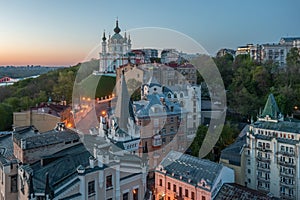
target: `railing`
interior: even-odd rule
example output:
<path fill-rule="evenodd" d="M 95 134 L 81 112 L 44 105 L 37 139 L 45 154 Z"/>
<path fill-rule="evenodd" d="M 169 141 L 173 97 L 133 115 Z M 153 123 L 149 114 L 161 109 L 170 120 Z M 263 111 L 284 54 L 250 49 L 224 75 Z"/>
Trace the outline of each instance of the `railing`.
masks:
<path fill-rule="evenodd" d="M 283 193 L 280 194 L 281 198 L 289 200 L 294 200 L 295 199 L 295 195 L 291 195 Z"/>
<path fill-rule="evenodd" d="M 289 162 L 285 161 L 282 161 L 278 160 L 278 163 L 281 165 L 293 167 L 295 167 L 296 164 L 294 163 Z"/>
<path fill-rule="evenodd" d="M 271 168 L 266 168 L 259 166 L 257 166 L 258 171 L 259 170 L 268 171 L 269 173 L 270 169 Z"/>
<path fill-rule="evenodd" d="M 294 177 L 295 175 L 296 174 L 292 174 L 281 172 L 280 171 L 280 175 L 290 177 Z"/>
<path fill-rule="evenodd" d="M 270 182 L 270 179 L 266 179 L 265 177 L 257 176 L 257 179 L 264 182 Z"/>
<path fill-rule="evenodd" d="M 283 182 L 280 182 L 280 185 L 291 188 L 295 188 L 297 186 L 295 184 L 291 184 Z"/>
<path fill-rule="evenodd" d="M 276 155 L 281 154 L 286 156 L 290 156 L 294 157 L 295 156 L 295 152 L 279 151 L 275 153 L 278 154 Z"/>
<path fill-rule="evenodd" d="M 256 159 L 260 161 L 266 162 L 270 162 L 270 158 L 262 157 L 257 156 Z"/>

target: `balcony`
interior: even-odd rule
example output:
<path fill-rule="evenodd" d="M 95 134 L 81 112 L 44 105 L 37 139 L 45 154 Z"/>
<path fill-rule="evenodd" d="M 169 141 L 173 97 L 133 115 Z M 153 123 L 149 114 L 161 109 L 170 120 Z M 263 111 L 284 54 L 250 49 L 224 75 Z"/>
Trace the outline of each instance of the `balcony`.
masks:
<path fill-rule="evenodd" d="M 261 170 L 265 172 L 270 172 L 270 168 L 266 168 L 261 166 L 257 166 L 257 170 Z"/>
<path fill-rule="evenodd" d="M 270 179 L 266 179 L 265 177 L 257 176 L 257 179 L 260 181 L 266 182 L 270 182 Z"/>
<path fill-rule="evenodd" d="M 269 188 L 268 188 L 261 186 L 258 185 L 257 188 L 258 190 L 266 192 L 269 192 Z"/>
<path fill-rule="evenodd" d="M 284 182 L 280 182 L 280 185 L 288 188 L 294 188 L 297 186 L 295 184 L 291 184 Z"/>
<path fill-rule="evenodd" d="M 292 200 L 296 199 L 295 195 L 291 195 L 283 193 L 280 194 L 281 199 Z"/>
<path fill-rule="evenodd" d="M 266 162 L 270 162 L 270 158 L 262 157 L 257 156 L 256 159 L 259 161 Z"/>
<path fill-rule="evenodd" d="M 283 176 L 292 178 L 295 177 L 295 174 L 292 174 L 281 172 L 280 171 L 280 175 Z"/>
<path fill-rule="evenodd" d="M 272 150 L 270 149 L 265 148 L 267 147 L 256 147 L 257 150 L 264 152 L 272 152 Z"/>
<path fill-rule="evenodd" d="M 295 167 L 296 165 L 297 164 L 285 161 L 282 161 L 278 160 L 278 163 L 281 165 L 291 167 Z"/>
<path fill-rule="evenodd" d="M 281 154 L 287 156 L 294 157 L 295 156 L 295 152 L 279 151 L 275 153 L 278 154 L 276 155 Z"/>

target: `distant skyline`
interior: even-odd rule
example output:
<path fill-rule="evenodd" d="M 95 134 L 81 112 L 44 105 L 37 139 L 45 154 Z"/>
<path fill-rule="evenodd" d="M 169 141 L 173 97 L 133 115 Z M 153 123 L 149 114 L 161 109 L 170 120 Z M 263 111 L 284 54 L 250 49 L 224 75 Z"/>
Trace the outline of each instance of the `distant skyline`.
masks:
<path fill-rule="evenodd" d="M 157 0 L 147 1 L 132 0 L 127 2 L 116 0 L 112 2 L 104 1 L 90 1 L 76 0 L 72 1 L 62 0 L 42 1 L 26 0 L 28 1 L 18 0 L 8 1 L 0 0 L 0 65 L 63 65 L 67 66 L 74 65 L 88 58 L 91 51 L 99 52 L 102 35 L 104 29 L 112 34 L 116 19 L 118 16 L 121 31 L 139 29 L 145 27 L 159 27 L 165 29 L 171 29 L 185 34 L 203 46 L 209 54 L 214 55 L 221 48 L 233 48 L 250 43 L 277 43 L 281 37 L 300 36 L 300 28 L 299 24 L 300 14 L 299 10 L 300 1 L 296 0 L 280 1 L 282 0 L 248 1 L 231 0 L 227 1 L 206 1 L 202 0 L 180 1 L 161 1 Z M 147 36 L 139 38 L 132 37 L 133 48 L 148 47 L 143 45 L 143 39 L 147 40 Z M 157 34 L 155 38 L 159 44 L 164 45 L 164 40 Z M 179 47 L 186 49 L 185 44 L 178 43 Z M 91 57 L 98 58 L 96 52 Z"/>

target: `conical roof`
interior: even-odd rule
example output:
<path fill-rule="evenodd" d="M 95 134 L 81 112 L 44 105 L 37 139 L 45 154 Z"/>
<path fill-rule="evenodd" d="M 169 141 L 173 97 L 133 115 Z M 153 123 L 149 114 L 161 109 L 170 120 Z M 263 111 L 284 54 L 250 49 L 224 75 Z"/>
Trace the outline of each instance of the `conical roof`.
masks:
<path fill-rule="evenodd" d="M 130 98 L 128 93 L 127 86 L 124 75 L 124 70 L 123 73 L 121 76 L 120 88 L 119 93 L 117 98 L 117 102 L 115 111 L 115 115 L 118 121 L 118 125 L 122 130 L 127 131 L 127 125 L 129 116 L 130 118 L 129 111 L 129 102 Z"/>
<path fill-rule="evenodd" d="M 267 115 L 272 119 L 278 119 L 278 115 L 280 114 L 280 111 L 276 102 L 275 98 L 274 98 L 273 94 L 270 94 L 268 98 L 263 111 L 261 115 L 261 117 L 266 117 Z"/>

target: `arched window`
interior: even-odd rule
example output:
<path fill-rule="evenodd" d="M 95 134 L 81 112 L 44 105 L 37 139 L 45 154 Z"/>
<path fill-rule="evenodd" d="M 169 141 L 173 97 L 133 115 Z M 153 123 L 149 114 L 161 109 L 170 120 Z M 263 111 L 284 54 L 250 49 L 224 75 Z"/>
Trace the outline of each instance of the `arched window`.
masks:
<path fill-rule="evenodd" d="M 171 94 L 169 92 L 168 94 L 168 98 L 171 98 Z"/>

